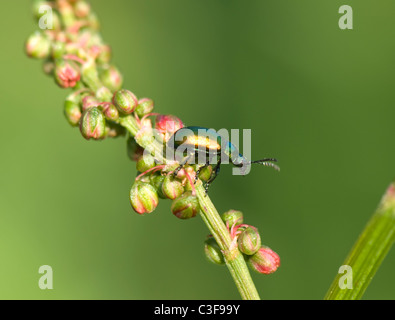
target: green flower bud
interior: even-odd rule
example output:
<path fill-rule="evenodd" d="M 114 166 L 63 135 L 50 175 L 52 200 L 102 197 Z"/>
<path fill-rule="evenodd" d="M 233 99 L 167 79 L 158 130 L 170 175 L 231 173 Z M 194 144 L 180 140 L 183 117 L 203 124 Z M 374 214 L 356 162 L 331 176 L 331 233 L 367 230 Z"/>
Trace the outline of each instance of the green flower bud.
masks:
<path fill-rule="evenodd" d="M 70 125 L 74 126 L 78 126 L 81 116 L 81 110 L 79 104 L 69 100 L 66 100 L 64 106 L 64 113 L 66 118 Z"/>
<path fill-rule="evenodd" d="M 49 38 L 41 32 L 37 31 L 29 37 L 27 41 L 26 40 L 25 48 L 27 55 L 32 58 L 42 59 L 46 58 L 50 55 L 51 51 L 51 42 Z"/>
<path fill-rule="evenodd" d="M 158 204 L 158 195 L 155 189 L 151 184 L 144 182 L 136 181 L 133 185 L 130 191 L 130 202 L 134 210 L 139 214 L 150 213 L 155 210 Z"/>
<path fill-rule="evenodd" d="M 276 271 L 280 265 L 280 258 L 277 253 L 272 250 L 269 247 L 263 246 L 253 255 L 248 257 L 247 261 L 250 267 L 255 271 L 262 274 L 270 274 Z"/>
<path fill-rule="evenodd" d="M 199 172 L 199 179 L 203 181 L 203 182 L 207 182 L 210 178 L 212 174 L 213 170 L 212 165 L 205 167 Z"/>
<path fill-rule="evenodd" d="M 100 75 L 100 79 L 104 85 L 112 91 L 116 91 L 122 89 L 123 79 L 122 75 L 119 71 L 115 66 L 109 66 L 109 67 L 103 70 Z"/>
<path fill-rule="evenodd" d="M 136 97 L 133 93 L 128 90 L 123 89 L 116 92 L 115 93 L 113 97 L 113 104 L 117 107 L 119 111 L 125 114 L 129 114 L 133 112 L 137 106 L 138 105 L 138 101 Z"/>
<path fill-rule="evenodd" d="M 96 65 L 94 61 L 88 60 L 88 62 L 83 65 L 81 69 L 82 79 L 85 85 L 95 91 L 99 89 L 102 85 L 100 83 L 99 77 Z"/>
<path fill-rule="evenodd" d="M 228 222 L 228 224 L 230 227 L 234 224 L 242 224 L 243 222 L 243 213 L 240 211 L 234 210 L 230 210 L 224 213 L 223 213 L 221 217 L 225 224 Z"/>
<path fill-rule="evenodd" d="M 52 56 L 55 60 L 56 59 L 62 58 L 65 53 L 66 49 L 65 47 L 65 43 L 63 42 L 57 41 L 52 44 Z"/>
<path fill-rule="evenodd" d="M 105 118 L 103 114 L 98 107 L 89 108 L 83 112 L 81 121 L 80 122 L 80 130 L 84 138 L 88 140 L 92 138 L 96 140 L 102 139 L 105 137 L 106 129 L 106 125 Z"/>
<path fill-rule="evenodd" d="M 150 175 L 150 182 L 155 188 L 157 192 L 159 197 L 163 199 L 167 199 L 167 197 L 163 194 L 162 190 L 162 186 L 165 179 L 165 176 L 164 176 L 159 173 L 160 174 L 155 174 L 155 173 Z"/>
<path fill-rule="evenodd" d="M 96 91 L 96 97 L 102 101 L 111 101 L 113 95 L 112 92 L 106 87 L 104 86 L 100 88 Z"/>
<path fill-rule="evenodd" d="M 195 215 L 199 212 L 200 208 L 199 202 L 196 196 L 193 196 L 191 192 L 187 191 L 179 197 L 174 200 L 173 200 L 171 208 L 172 213 L 177 217 L 181 219 L 187 219 L 197 216 Z"/>
<path fill-rule="evenodd" d="M 114 106 L 116 105 L 110 104 L 108 104 L 103 107 L 103 112 L 106 118 L 112 121 L 117 121 L 119 118 L 119 114 L 118 109 Z"/>
<path fill-rule="evenodd" d="M 213 237 L 209 237 L 205 242 L 205 244 L 204 248 L 205 254 L 208 260 L 215 264 L 220 265 L 224 265 L 225 263 L 224 257 L 221 250 L 216 241 Z"/>
<path fill-rule="evenodd" d="M 32 4 L 32 13 L 34 17 L 34 18 L 39 19 L 45 14 L 45 12 L 40 10 L 43 6 L 50 6 L 50 2 L 48 1 L 38 0 L 34 0 Z"/>
<path fill-rule="evenodd" d="M 261 245 L 261 239 L 259 234 L 257 230 L 251 227 L 246 227 L 248 228 L 244 229 L 238 237 L 238 244 L 239 250 L 243 253 L 247 255 L 252 255 L 258 251 L 260 249 Z"/>
<path fill-rule="evenodd" d="M 152 111 L 154 107 L 154 103 L 152 99 L 147 98 L 143 98 L 138 101 L 138 104 L 136 108 L 136 112 L 139 117 L 143 117 L 144 115 L 148 114 Z"/>
<path fill-rule="evenodd" d="M 174 178 L 172 174 L 168 174 L 165 178 L 162 187 L 162 191 L 164 195 L 168 198 L 172 200 L 176 199 L 184 193 L 184 188 L 181 182 L 175 179 Z"/>
<path fill-rule="evenodd" d="M 127 141 L 127 153 L 129 157 L 132 161 L 137 161 L 143 154 L 144 150 L 140 145 L 139 146 L 134 138 L 135 137 L 130 136 Z"/>
<path fill-rule="evenodd" d="M 142 173 L 156 166 L 155 160 L 151 155 L 147 154 L 145 155 L 144 155 L 137 161 L 136 166 L 137 171 L 142 172 Z"/>

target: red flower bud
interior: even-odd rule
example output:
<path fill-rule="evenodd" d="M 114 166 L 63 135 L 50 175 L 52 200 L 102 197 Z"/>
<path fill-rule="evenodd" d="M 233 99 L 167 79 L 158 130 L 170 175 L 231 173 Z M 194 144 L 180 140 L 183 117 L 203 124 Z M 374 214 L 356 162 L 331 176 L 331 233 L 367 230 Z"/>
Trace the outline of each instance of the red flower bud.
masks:
<path fill-rule="evenodd" d="M 81 78 L 80 71 L 79 67 L 72 61 L 67 61 L 61 60 L 56 63 L 55 72 L 55 79 L 57 83 L 60 87 L 65 88 L 74 87 L 80 79 Z"/>
<path fill-rule="evenodd" d="M 262 274 L 270 274 L 276 271 L 280 264 L 280 258 L 276 252 L 272 251 L 269 247 L 263 246 L 256 253 L 248 258 L 248 262 L 252 269 Z"/>
<path fill-rule="evenodd" d="M 156 120 L 156 124 L 155 126 L 156 130 L 162 134 L 164 138 L 165 141 L 167 141 L 173 133 L 184 126 L 181 120 L 175 116 L 171 115 L 159 115 Z"/>
<path fill-rule="evenodd" d="M 113 104 L 109 103 L 103 107 L 103 112 L 106 118 L 113 121 L 117 121 L 119 118 L 119 114 L 118 110 Z"/>
<path fill-rule="evenodd" d="M 92 107 L 97 107 L 100 105 L 100 101 L 95 97 L 90 95 L 87 95 L 82 98 L 82 110 L 84 111 Z"/>

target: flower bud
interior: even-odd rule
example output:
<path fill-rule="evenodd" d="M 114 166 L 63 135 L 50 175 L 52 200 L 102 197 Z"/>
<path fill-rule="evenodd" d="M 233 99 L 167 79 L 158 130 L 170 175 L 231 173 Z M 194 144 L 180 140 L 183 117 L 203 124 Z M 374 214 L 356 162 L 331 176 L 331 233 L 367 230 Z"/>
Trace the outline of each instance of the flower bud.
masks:
<path fill-rule="evenodd" d="M 203 181 L 203 182 L 207 182 L 211 177 L 213 170 L 213 169 L 211 165 L 208 166 L 203 168 L 202 169 L 199 173 L 199 179 Z"/>
<path fill-rule="evenodd" d="M 155 188 L 158 194 L 159 198 L 166 199 L 168 198 L 163 194 L 162 190 L 162 186 L 165 179 L 165 176 L 161 174 L 155 174 L 155 173 L 150 175 L 150 182 Z"/>
<path fill-rule="evenodd" d="M 117 108 L 113 104 L 109 103 L 103 107 L 103 112 L 105 116 L 108 120 L 117 121 L 119 118 L 119 113 Z"/>
<path fill-rule="evenodd" d="M 238 237 L 238 244 L 239 250 L 243 253 L 247 255 L 252 255 L 258 251 L 260 249 L 261 245 L 261 239 L 259 234 L 257 230 L 251 227 L 246 227 L 241 233 Z"/>
<path fill-rule="evenodd" d="M 138 144 L 134 138 L 135 137 L 130 136 L 127 141 L 127 153 L 129 157 L 132 161 L 136 161 L 143 155 L 144 151 L 144 149 Z"/>
<path fill-rule="evenodd" d="M 174 200 L 173 200 L 171 208 L 172 213 L 177 217 L 181 219 L 187 219 L 197 216 L 195 215 L 199 212 L 200 208 L 199 202 L 196 196 L 193 196 L 191 192 L 189 191 L 188 191 L 183 194 Z"/>
<path fill-rule="evenodd" d="M 262 274 L 270 274 L 276 271 L 280 264 L 280 258 L 276 252 L 272 251 L 269 247 L 263 246 L 253 255 L 248 257 L 248 262 L 251 268 L 256 271 Z"/>
<path fill-rule="evenodd" d="M 155 210 L 158 204 L 158 195 L 155 189 L 151 184 L 144 182 L 136 181 L 133 185 L 130 191 L 130 202 L 134 210 L 139 214 L 150 213 Z"/>
<path fill-rule="evenodd" d="M 145 154 L 137 161 L 136 166 L 137 171 L 142 172 L 142 173 L 156 166 L 155 160 L 151 155 L 147 154 Z"/>
<path fill-rule="evenodd" d="M 128 90 L 123 89 L 116 92 L 113 97 L 113 104 L 117 107 L 119 111 L 125 114 L 129 114 L 133 112 L 135 109 L 138 103 L 138 101 L 136 97 L 133 93 Z"/>
<path fill-rule="evenodd" d="M 204 248 L 205 254 L 209 261 L 210 261 L 215 264 L 222 265 L 226 264 L 225 263 L 224 257 L 220 248 L 215 239 L 211 236 L 205 241 L 205 245 Z"/>
<path fill-rule="evenodd" d="M 68 100 L 66 100 L 64 106 L 64 113 L 66 118 L 70 125 L 74 126 L 78 126 L 81 116 L 82 115 L 81 112 L 80 106 L 76 103 L 72 101 Z"/>
<path fill-rule="evenodd" d="M 112 92 L 106 87 L 104 86 L 100 88 L 96 91 L 96 97 L 102 101 L 111 101 L 113 95 Z"/>
<path fill-rule="evenodd" d="M 88 140 L 92 138 L 96 140 L 105 138 L 106 129 L 106 125 L 105 118 L 103 114 L 98 107 L 93 107 L 89 108 L 83 112 L 81 121 L 80 122 L 80 130 L 84 138 Z"/>
<path fill-rule="evenodd" d="M 172 174 L 168 174 L 165 178 L 162 187 L 162 191 L 165 196 L 170 199 L 173 200 L 177 198 L 183 194 L 184 190 L 184 188 L 181 182 L 175 179 L 174 178 Z"/>
<path fill-rule="evenodd" d="M 57 41 L 52 44 L 52 56 L 54 59 L 58 59 L 62 57 L 65 53 L 65 43 L 63 42 Z"/>
<path fill-rule="evenodd" d="M 152 99 L 147 98 L 143 98 L 138 101 L 137 109 L 136 107 L 136 112 L 139 117 L 143 117 L 144 115 L 148 114 L 152 111 L 154 107 L 154 103 Z"/>
<path fill-rule="evenodd" d="M 105 64 L 110 62 L 112 53 L 111 48 L 109 45 L 101 45 L 100 48 L 99 53 L 97 57 L 97 62 L 100 64 Z"/>
<path fill-rule="evenodd" d="M 97 107 L 100 105 L 100 101 L 95 97 L 90 95 L 85 95 L 82 99 L 82 110 L 84 111 L 92 107 Z"/>
<path fill-rule="evenodd" d="M 242 224 L 243 222 L 243 213 L 240 211 L 234 210 L 230 210 L 224 213 L 223 213 L 221 217 L 225 224 L 226 224 L 227 222 L 230 227 L 234 225 L 232 224 Z"/>
<path fill-rule="evenodd" d="M 193 168 L 194 167 L 188 166 L 183 168 L 185 169 L 178 172 L 182 174 L 180 175 L 184 177 L 183 178 L 182 183 L 186 191 L 187 190 L 194 190 L 194 184 L 196 173 Z M 179 176 L 178 174 L 177 177 Z"/>
<path fill-rule="evenodd" d="M 80 0 L 79 2 L 78 0 L 74 6 L 74 12 L 77 18 L 84 18 L 88 16 L 90 12 L 91 9 L 90 4 L 85 1 Z"/>
<path fill-rule="evenodd" d="M 122 75 L 119 71 L 115 66 L 109 66 L 109 67 L 102 71 L 100 75 L 100 79 L 104 85 L 112 91 L 116 91 L 122 89 L 123 79 Z"/>
<path fill-rule="evenodd" d="M 156 120 L 156 124 L 155 127 L 157 131 L 161 133 L 164 137 L 164 140 L 167 141 L 171 136 L 176 131 L 184 126 L 181 120 L 175 116 L 171 115 L 159 115 Z"/>
<path fill-rule="evenodd" d="M 55 71 L 55 79 L 58 85 L 63 88 L 67 88 L 76 86 L 77 83 L 80 79 L 80 70 L 77 65 L 72 61 L 68 61 L 60 60 L 56 62 Z"/>
<path fill-rule="evenodd" d="M 41 59 L 46 58 L 50 55 L 51 51 L 51 42 L 46 35 L 38 31 L 36 32 L 30 36 L 26 42 L 25 49 L 28 56 L 32 58 L 36 58 Z"/>

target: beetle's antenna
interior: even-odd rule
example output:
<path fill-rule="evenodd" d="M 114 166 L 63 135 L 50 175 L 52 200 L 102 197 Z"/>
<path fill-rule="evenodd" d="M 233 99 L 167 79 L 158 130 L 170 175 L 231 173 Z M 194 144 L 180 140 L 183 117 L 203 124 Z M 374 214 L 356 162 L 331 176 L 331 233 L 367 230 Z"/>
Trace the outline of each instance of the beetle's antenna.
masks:
<path fill-rule="evenodd" d="M 254 161 L 250 161 L 250 163 L 251 163 L 262 164 L 260 165 L 271 167 L 278 171 L 280 171 L 280 167 L 272 162 L 277 162 L 277 159 L 273 158 L 267 158 L 263 159 Z"/>

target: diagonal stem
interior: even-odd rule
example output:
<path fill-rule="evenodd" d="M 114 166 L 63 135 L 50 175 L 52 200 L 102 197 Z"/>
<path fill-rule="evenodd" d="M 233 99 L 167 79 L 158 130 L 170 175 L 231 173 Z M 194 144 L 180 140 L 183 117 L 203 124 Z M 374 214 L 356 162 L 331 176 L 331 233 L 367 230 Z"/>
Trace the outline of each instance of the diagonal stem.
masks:
<path fill-rule="evenodd" d="M 351 267 L 352 273 L 353 285 L 352 289 L 341 289 L 338 281 L 342 282 L 341 278 L 344 274 L 338 274 L 335 278 L 325 298 L 328 300 L 354 300 L 362 298 L 365 291 L 388 252 L 395 241 L 395 182 L 390 185 L 382 199 L 376 211 L 373 215 L 363 231 L 343 264 Z"/>

